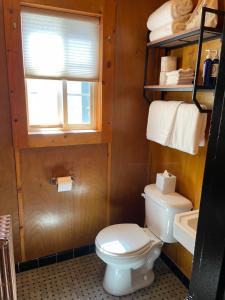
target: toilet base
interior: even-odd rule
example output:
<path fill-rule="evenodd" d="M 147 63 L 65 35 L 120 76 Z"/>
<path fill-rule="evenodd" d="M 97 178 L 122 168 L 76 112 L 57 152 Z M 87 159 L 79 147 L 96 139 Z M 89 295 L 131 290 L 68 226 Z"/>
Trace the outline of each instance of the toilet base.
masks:
<path fill-rule="evenodd" d="M 148 286 L 151 285 L 154 280 L 154 274 L 153 270 L 150 270 L 145 267 L 143 267 L 136 269 L 137 270 L 131 269 L 117 268 L 116 266 L 108 265 L 107 264 L 104 277 L 103 286 L 106 292 L 107 292 L 112 295 L 117 296 L 121 296 L 129 294 L 134 292 L 140 289 Z"/>

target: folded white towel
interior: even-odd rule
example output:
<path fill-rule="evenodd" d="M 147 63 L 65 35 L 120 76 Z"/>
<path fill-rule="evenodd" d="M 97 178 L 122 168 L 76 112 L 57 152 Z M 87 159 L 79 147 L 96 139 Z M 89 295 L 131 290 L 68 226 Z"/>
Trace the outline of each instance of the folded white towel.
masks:
<path fill-rule="evenodd" d="M 188 69 L 180 69 L 173 71 L 167 72 L 167 77 L 172 76 L 181 76 L 179 77 L 188 76 L 192 76 L 194 75 L 194 71 L 190 68 L 186 68 Z"/>
<path fill-rule="evenodd" d="M 179 76 L 173 75 L 175 76 L 171 75 L 173 76 L 166 76 L 166 79 L 176 80 L 174 79 L 178 80 L 177 79 L 185 80 L 186 79 L 194 78 L 194 74 L 192 74 L 190 75 L 185 76 L 187 75 L 179 75 L 181 76 L 177 75 Z"/>
<path fill-rule="evenodd" d="M 193 104 L 182 103 L 178 108 L 177 111 L 173 129 L 168 144 L 168 146 L 193 155 L 198 153 L 199 146 L 204 146 L 205 142 L 205 133 L 207 118 L 207 113 L 200 113 L 196 106 Z"/>
<path fill-rule="evenodd" d="M 183 84 L 192 84 L 192 83 L 194 79 L 194 77 L 188 77 L 186 78 L 168 78 L 167 77 L 166 82 L 165 84 L 169 85 L 172 84 L 170 85 Z"/>
<path fill-rule="evenodd" d="M 158 100 L 151 103 L 149 110 L 147 130 L 147 139 L 158 143 L 166 146 L 168 144 L 174 124 L 175 119 L 177 110 L 180 105 L 183 101 L 162 101 Z"/>
<path fill-rule="evenodd" d="M 174 34 L 184 31 L 186 28 L 186 21 L 190 16 L 188 15 L 187 17 L 182 17 L 180 20 L 176 20 L 163 26 L 156 29 L 150 32 L 149 39 L 150 41 L 154 41 L 162 38 L 167 37 Z"/>
<path fill-rule="evenodd" d="M 151 14 L 148 19 L 147 24 L 148 30 L 153 31 L 165 25 L 173 22 L 174 20 L 186 15 L 191 12 L 193 8 L 193 4 L 192 0 L 170 0 L 165 3 Z"/>

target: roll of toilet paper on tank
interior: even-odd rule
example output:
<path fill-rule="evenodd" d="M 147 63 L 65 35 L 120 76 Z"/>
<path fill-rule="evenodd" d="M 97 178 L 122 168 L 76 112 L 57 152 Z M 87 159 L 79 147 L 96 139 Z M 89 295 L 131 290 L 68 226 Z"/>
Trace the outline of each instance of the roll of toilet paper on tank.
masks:
<path fill-rule="evenodd" d="M 60 192 L 71 191 L 72 189 L 72 178 L 69 176 L 65 177 L 58 177 L 57 180 L 57 184 L 58 192 Z"/>

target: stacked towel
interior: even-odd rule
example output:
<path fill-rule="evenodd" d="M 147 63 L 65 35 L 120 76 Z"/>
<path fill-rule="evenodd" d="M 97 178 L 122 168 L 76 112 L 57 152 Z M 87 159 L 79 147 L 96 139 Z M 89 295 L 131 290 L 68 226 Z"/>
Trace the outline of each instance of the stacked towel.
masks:
<path fill-rule="evenodd" d="M 147 27 L 151 32 L 150 37 L 150 41 L 152 41 L 185 30 L 187 21 L 190 17 L 190 13 L 193 8 L 193 4 L 192 0 L 170 0 L 165 3 L 149 16 L 147 23 Z"/>
<path fill-rule="evenodd" d="M 166 83 L 164 84 L 171 85 L 187 84 L 191 84 L 193 82 L 194 76 L 194 72 L 192 69 L 188 68 L 189 69 L 180 69 L 175 71 L 167 72 L 166 75 Z"/>
<path fill-rule="evenodd" d="M 155 101 L 150 104 L 147 131 L 147 139 L 158 143 L 193 155 L 198 153 L 199 146 L 204 146 L 205 142 L 205 133 L 207 118 L 207 114 L 200 113 L 197 108 L 194 104 L 187 104 L 180 101 L 168 101 L 170 102 L 162 101 Z"/>
<path fill-rule="evenodd" d="M 175 20 L 160 27 L 159 27 L 153 31 L 151 31 L 149 37 L 150 41 L 154 41 L 161 38 L 168 36 L 184 31 L 186 28 L 186 23 L 189 19 L 191 15 L 192 14 L 188 14 L 188 15 L 181 17 Z"/>

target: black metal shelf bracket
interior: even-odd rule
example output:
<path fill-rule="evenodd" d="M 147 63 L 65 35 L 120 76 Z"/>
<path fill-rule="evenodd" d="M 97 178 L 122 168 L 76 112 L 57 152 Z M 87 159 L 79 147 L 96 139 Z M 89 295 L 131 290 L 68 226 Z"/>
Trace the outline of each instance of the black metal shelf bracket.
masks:
<path fill-rule="evenodd" d="M 145 56 L 144 74 L 144 86 L 147 84 L 148 78 L 148 70 L 149 54 L 149 50 L 147 45 L 146 47 Z M 147 94 L 147 90 L 144 88 L 143 89 L 143 96 L 145 100 L 149 103 L 151 103 L 151 101 Z M 146 38 L 146 46 L 147 44 L 149 37 L 150 31 L 147 31 Z"/>
<path fill-rule="evenodd" d="M 211 109 L 207 109 L 201 105 L 197 98 L 198 91 L 205 91 L 209 90 L 213 91 L 214 90 L 203 86 L 201 88 L 198 84 L 198 80 L 199 76 L 201 57 L 202 53 L 202 48 L 203 42 L 215 39 L 221 38 L 223 44 L 225 42 L 224 38 L 225 34 L 225 25 L 222 30 L 205 26 L 206 13 L 212 13 L 217 15 L 223 17 L 223 24 L 225 24 L 225 13 L 224 11 L 212 9 L 207 7 L 203 7 L 202 12 L 200 28 L 190 32 L 185 32 L 168 38 L 161 41 L 152 42 L 148 42 L 149 38 L 150 31 L 147 32 L 147 38 L 145 58 L 144 73 L 144 83 L 143 94 L 144 98 L 148 103 L 152 102 L 148 94 L 148 89 L 145 87 L 148 86 L 148 77 L 149 55 L 149 49 L 164 48 L 166 52 L 170 49 L 180 48 L 196 43 L 198 44 L 197 58 L 196 62 L 194 82 L 192 92 L 192 101 L 196 106 L 201 113 L 207 113 L 211 112 Z M 178 88 L 177 91 L 185 92 L 185 88 L 183 90 Z M 225 70 L 225 66 L 223 66 L 224 71 Z"/>

